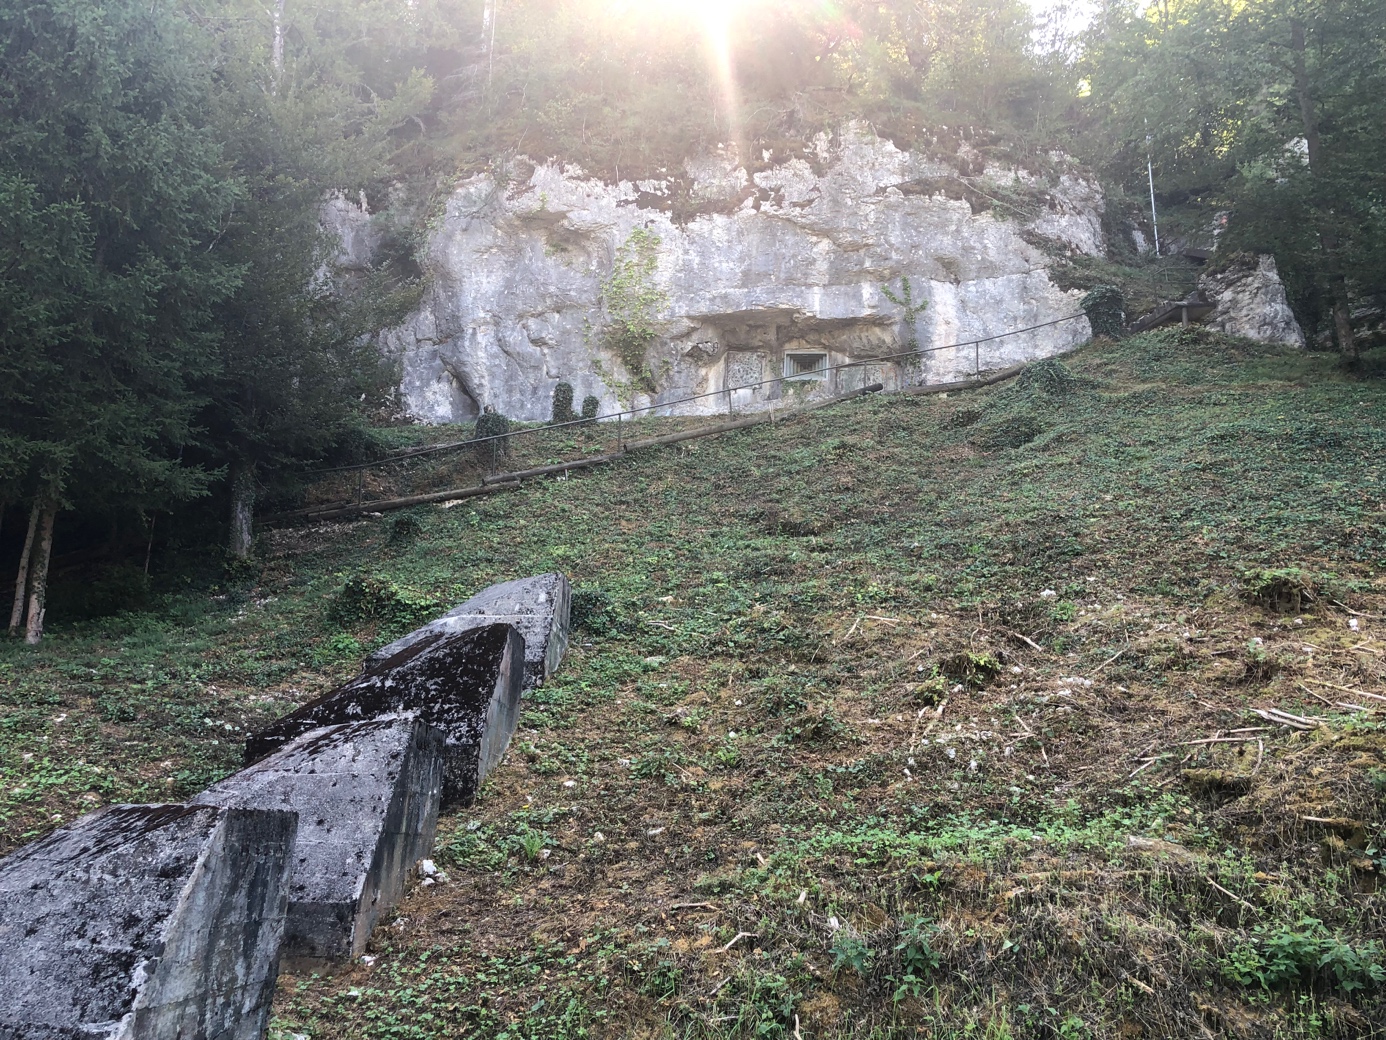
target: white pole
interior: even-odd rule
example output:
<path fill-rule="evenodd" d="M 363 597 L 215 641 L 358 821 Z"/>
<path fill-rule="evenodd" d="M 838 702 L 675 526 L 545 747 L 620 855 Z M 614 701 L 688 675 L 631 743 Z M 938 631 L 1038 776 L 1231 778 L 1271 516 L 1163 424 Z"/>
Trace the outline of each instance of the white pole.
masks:
<path fill-rule="evenodd" d="M 1155 195 L 1153 181 L 1153 164 L 1148 151 L 1148 172 L 1152 218 L 1154 236 L 1155 256 L 1160 256 L 1160 246 L 1158 232 L 1158 223 L 1156 213 Z M 1149 146 L 1150 140 L 1148 135 L 1147 140 Z"/>

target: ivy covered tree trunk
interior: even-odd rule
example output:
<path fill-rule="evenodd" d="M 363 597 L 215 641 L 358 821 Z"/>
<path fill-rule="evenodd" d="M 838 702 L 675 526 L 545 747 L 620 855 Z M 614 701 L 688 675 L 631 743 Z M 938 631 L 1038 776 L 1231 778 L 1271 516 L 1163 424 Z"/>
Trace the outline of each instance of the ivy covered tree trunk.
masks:
<path fill-rule="evenodd" d="M 231 465 L 231 500 L 229 550 L 234 559 L 243 560 L 249 556 L 253 539 L 253 513 L 255 497 L 255 463 L 239 460 Z"/>
<path fill-rule="evenodd" d="M 13 604 L 9 624 L 9 632 L 12 636 L 17 633 L 23 619 L 26 590 L 30 559 L 41 510 L 40 503 L 35 501 L 31 513 L 26 536 L 22 550 L 17 574 Z"/>
<path fill-rule="evenodd" d="M 29 583 L 27 628 L 24 642 L 30 645 L 37 645 L 42 640 L 47 587 L 55 521 L 59 506 L 56 498 L 43 498 L 39 527 L 37 553 L 34 557 L 32 575 Z"/>

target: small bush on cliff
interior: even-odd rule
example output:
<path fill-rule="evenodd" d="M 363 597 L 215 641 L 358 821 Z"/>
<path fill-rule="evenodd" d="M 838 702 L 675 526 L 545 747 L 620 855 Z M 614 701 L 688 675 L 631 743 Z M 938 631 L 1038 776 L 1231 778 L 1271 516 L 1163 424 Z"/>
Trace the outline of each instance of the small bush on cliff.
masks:
<path fill-rule="evenodd" d="M 578 418 L 573 409 L 574 389 L 569 382 L 558 382 L 553 392 L 551 424 L 556 425 L 571 422 Z"/>
<path fill-rule="evenodd" d="M 584 399 L 582 405 L 581 415 L 583 419 L 590 423 L 595 422 L 599 411 L 600 403 L 599 399 L 593 395 L 587 395 Z"/>
<path fill-rule="evenodd" d="M 1095 286 L 1083 298 L 1080 305 L 1088 316 L 1094 336 L 1105 336 L 1111 338 L 1116 338 L 1121 335 L 1124 327 L 1124 298 L 1120 289 L 1114 285 L 1104 284 Z"/>

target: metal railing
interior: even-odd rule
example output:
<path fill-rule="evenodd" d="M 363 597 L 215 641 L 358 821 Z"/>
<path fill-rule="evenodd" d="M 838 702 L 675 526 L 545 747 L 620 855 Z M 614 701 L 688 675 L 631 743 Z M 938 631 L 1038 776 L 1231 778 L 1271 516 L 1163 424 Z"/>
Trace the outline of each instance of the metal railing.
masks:
<path fill-rule="evenodd" d="M 588 426 L 601 421 L 616 420 L 618 445 L 623 441 L 620 425 L 628 418 L 633 419 L 643 414 L 726 395 L 730 413 L 733 393 L 786 382 L 782 375 L 754 382 L 599 415 L 520 429 L 497 435 L 429 445 L 376 460 L 309 471 L 309 475 L 322 475 L 371 469 L 451 451 L 474 448 L 491 442 L 508 441 L 513 438 L 572 427 Z M 1041 323 L 988 336 L 933 347 L 919 348 L 888 355 L 848 362 L 820 370 L 825 375 L 892 361 L 906 360 L 927 354 L 974 347 L 974 375 L 981 375 L 980 350 L 981 344 L 1031 332 L 1087 316 L 1083 311 Z"/>

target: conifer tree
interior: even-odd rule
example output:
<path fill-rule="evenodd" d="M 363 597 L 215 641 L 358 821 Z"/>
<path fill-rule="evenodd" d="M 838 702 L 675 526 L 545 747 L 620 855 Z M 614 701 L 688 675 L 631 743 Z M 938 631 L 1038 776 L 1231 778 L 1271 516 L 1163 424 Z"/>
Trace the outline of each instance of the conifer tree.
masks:
<path fill-rule="evenodd" d="M 97 6 L 80 0 L 0 0 L 0 447 L 0 480 L 7 496 L 27 502 L 33 519 L 24 568 L 17 576 L 16 599 L 27 615 L 26 638 L 41 639 L 55 518 L 62 508 L 136 507 L 200 494 L 206 476 L 178 460 L 198 401 L 193 384 L 215 364 L 212 308 L 234 288 L 235 275 L 209 247 L 236 194 L 236 184 L 220 175 L 220 149 L 204 118 L 208 89 L 204 50 L 182 15 L 164 0 L 112 0 Z"/>

